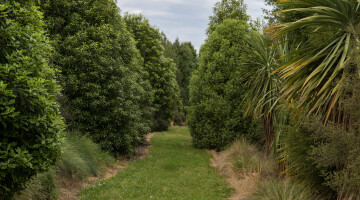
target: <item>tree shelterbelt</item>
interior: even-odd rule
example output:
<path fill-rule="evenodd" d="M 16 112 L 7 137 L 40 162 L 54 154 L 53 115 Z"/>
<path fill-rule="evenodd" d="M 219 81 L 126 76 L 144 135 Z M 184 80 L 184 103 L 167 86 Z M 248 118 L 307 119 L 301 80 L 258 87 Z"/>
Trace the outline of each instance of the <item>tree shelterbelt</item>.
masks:
<path fill-rule="evenodd" d="M 174 111 L 174 120 L 175 124 L 181 125 L 185 123 L 186 119 L 186 108 L 189 104 L 189 88 L 188 90 L 191 75 L 194 70 L 198 68 L 198 60 L 197 53 L 194 47 L 191 42 L 180 42 L 178 38 L 173 43 L 169 41 L 162 32 L 162 43 L 164 47 L 164 56 L 173 59 L 175 63 L 177 68 L 176 75 L 176 79 L 180 89 L 180 96 L 182 105 L 179 109 Z"/>
<path fill-rule="evenodd" d="M 90 135 L 95 142 L 100 144 L 103 149 L 118 154 L 130 154 L 146 133 L 150 131 L 151 104 L 153 99 L 153 95 L 150 89 L 150 84 L 146 81 L 145 72 L 141 65 L 142 60 L 136 48 L 135 43 L 131 35 L 126 29 L 126 25 L 120 15 L 118 8 L 113 0 L 95 0 L 91 1 L 79 0 L 42 0 L 40 6 L 45 15 L 45 19 L 50 36 L 56 48 L 52 63 L 61 70 L 60 79 L 64 89 L 63 91 L 62 106 L 68 120 L 69 127 Z"/>
<path fill-rule="evenodd" d="M 197 58 L 197 54 L 196 51 L 191 43 L 192 42 L 184 42 L 180 43 L 177 39 L 173 46 L 175 50 L 176 54 L 175 62 L 177 65 L 178 70 L 177 75 L 177 79 L 181 92 L 180 94 L 184 108 L 185 108 L 190 105 L 189 104 L 189 89 L 188 89 L 191 76 L 191 75 L 195 69 L 196 70 L 198 66 Z M 184 121 L 185 119 L 181 120 Z"/>
<path fill-rule="evenodd" d="M 59 92 L 59 87 L 55 79 L 55 70 L 48 65 L 51 48 L 49 41 L 45 34 L 43 27 L 42 15 L 37 9 L 33 1 L 28 0 L 24 1 L 11 0 L 13 1 L 2 1 L 0 6 L 0 120 L 0 199 L 11 199 L 14 193 L 19 191 L 31 177 L 40 172 L 47 170 L 53 165 L 60 154 L 61 135 L 63 131 L 64 125 L 55 99 Z"/>
<path fill-rule="evenodd" d="M 155 109 L 152 118 L 153 125 L 152 126 L 152 131 L 166 131 L 174 117 L 173 112 L 175 105 L 180 106 L 175 102 L 180 102 L 179 86 L 176 81 L 176 66 L 172 60 L 164 57 L 164 48 L 161 42 L 161 35 L 158 29 L 152 27 L 144 16 L 140 15 L 126 14 L 124 18 L 128 27 L 129 31 L 131 31 L 136 41 L 136 45 L 143 59 L 143 67 L 147 72 L 147 76 L 150 82 L 154 92 L 154 101 L 153 105 Z"/>
<path fill-rule="evenodd" d="M 191 131 L 194 145 L 201 148 L 211 148 L 222 149 L 227 145 L 231 144 L 235 138 L 246 134 L 252 126 L 251 120 L 243 118 L 244 114 L 242 103 L 245 91 L 241 74 L 240 65 L 244 57 L 245 50 L 247 49 L 244 36 L 248 30 L 248 25 L 246 21 L 232 19 L 228 19 L 216 27 L 200 50 L 199 67 L 194 73 L 190 82 L 190 104 L 187 117 L 187 122 Z"/>

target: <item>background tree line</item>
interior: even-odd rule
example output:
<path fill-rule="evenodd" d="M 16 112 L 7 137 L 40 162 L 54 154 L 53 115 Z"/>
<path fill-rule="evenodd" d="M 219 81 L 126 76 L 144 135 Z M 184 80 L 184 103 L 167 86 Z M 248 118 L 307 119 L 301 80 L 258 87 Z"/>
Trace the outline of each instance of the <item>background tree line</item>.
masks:
<path fill-rule="evenodd" d="M 122 16 L 114 0 L 70 0 L 13 1 L 5 0 L 0 5 L 0 41 L 1 45 L 0 58 L 0 190 L 3 199 L 10 199 L 25 186 L 26 182 L 35 175 L 48 170 L 62 159 L 61 153 L 73 139 L 68 136 L 77 132 L 90 138 L 104 150 L 116 156 L 121 155 L 130 156 L 135 153 L 134 149 L 141 143 L 146 133 L 167 130 L 176 117 L 183 123 L 183 99 L 187 99 L 186 78 L 196 66 L 196 52 L 191 43 L 183 43 L 172 57 L 166 55 L 161 33 L 142 15 L 126 14 Z"/>

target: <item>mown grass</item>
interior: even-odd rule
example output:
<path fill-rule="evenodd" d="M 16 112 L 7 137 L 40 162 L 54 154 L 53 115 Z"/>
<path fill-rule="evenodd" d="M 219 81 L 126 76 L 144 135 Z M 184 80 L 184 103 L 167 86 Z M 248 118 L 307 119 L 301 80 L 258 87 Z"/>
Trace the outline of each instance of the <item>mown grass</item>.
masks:
<path fill-rule="evenodd" d="M 149 154 L 145 159 L 136 161 L 129 164 L 128 168 L 120 172 L 114 177 L 107 180 L 97 182 L 95 185 L 80 192 L 79 198 L 83 200 L 103 200 L 110 199 L 125 200 L 130 199 L 134 200 L 139 199 L 159 199 L 164 200 L 169 199 L 206 200 L 210 199 L 212 200 L 223 199 L 229 197 L 233 191 L 225 181 L 210 164 L 211 155 L 205 151 L 192 147 L 190 135 L 186 127 L 173 127 L 170 131 L 155 134 L 151 140 L 152 145 L 149 150 Z"/>

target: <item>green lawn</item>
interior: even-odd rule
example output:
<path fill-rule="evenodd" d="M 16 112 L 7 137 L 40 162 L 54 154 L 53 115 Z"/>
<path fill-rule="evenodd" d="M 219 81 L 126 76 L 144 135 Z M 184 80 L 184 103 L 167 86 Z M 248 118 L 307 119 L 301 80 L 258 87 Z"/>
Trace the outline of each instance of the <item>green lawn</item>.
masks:
<path fill-rule="evenodd" d="M 193 148 L 191 144 L 191 138 L 187 127 L 173 127 L 170 131 L 155 134 L 151 140 L 152 146 L 150 147 L 149 154 L 145 159 L 136 161 L 129 164 L 128 168 L 121 171 L 114 177 L 107 180 L 97 182 L 93 187 L 85 189 L 78 194 L 81 200 L 105 200 L 109 199 L 114 200 L 126 200 L 169 199 L 173 200 L 177 199 L 182 200 L 216 200 L 225 199 L 230 196 L 233 191 L 226 182 L 223 177 L 218 174 L 216 170 L 210 166 L 210 160 L 211 156 L 206 151 Z"/>

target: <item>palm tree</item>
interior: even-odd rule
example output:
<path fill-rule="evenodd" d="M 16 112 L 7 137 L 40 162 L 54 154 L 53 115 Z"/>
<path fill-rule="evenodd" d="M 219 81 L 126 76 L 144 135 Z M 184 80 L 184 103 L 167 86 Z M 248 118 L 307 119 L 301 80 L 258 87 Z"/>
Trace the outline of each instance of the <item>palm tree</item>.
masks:
<path fill-rule="evenodd" d="M 250 47 L 250 52 L 248 60 L 244 66 L 244 80 L 246 80 L 246 84 L 247 90 L 245 98 L 245 104 L 246 110 L 245 115 L 251 115 L 255 118 L 262 118 L 262 121 L 265 133 L 266 147 L 266 154 L 270 155 L 275 133 L 274 121 L 276 117 L 276 109 L 279 99 L 280 85 L 281 83 L 279 77 L 273 73 L 279 66 L 277 59 L 279 47 L 270 48 L 272 41 L 268 38 L 258 32 L 253 32 L 247 36 L 247 41 Z"/>
<path fill-rule="evenodd" d="M 298 0 L 286 1 L 284 0 L 279 2 L 280 6 L 286 7 L 291 9 L 282 10 L 280 13 L 302 12 L 306 16 L 299 20 L 279 25 L 280 31 L 275 34 L 276 37 L 291 32 L 297 32 L 305 30 L 309 33 L 309 40 L 304 43 L 301 48 L 290 54 L 291 60 L 280 68 L 280 73 L 284 81 L 283 93 L 285 98 L 291 105 L 296 103 L 299 112 L 304 109 L 309 114 L 320 114 L 324 117 L 325 123 L 331 115 L 334 122 L 345 122 L 349 120 L 348 114 L 344 113 L 339 100 L 344 92 L 344 84 L 351 74 L 358 72 L 357 68 L 359 65 L 356 59 L 360 52 L 359 48 L 360 36 L 359 38 L 360 18 L 360 4 L 358 0 Z"/>

